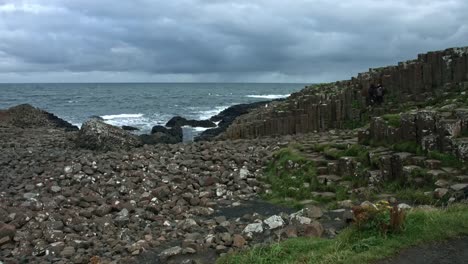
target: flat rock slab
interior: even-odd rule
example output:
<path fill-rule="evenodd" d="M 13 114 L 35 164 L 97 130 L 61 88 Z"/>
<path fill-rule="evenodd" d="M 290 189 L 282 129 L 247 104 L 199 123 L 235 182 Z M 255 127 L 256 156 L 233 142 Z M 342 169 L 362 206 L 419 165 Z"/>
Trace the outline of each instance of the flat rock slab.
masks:
<path fill-rule="evenodd" d="M 404 250 L 397 256 L 384 260 L 376 262 L 376 264 L 463 264 L 468 263 L 468 251 L 466 250 L 468 247 L 468 237 L 463 237 L 461 238 L 453 239 L 446 241 L 422 245 Z"/>

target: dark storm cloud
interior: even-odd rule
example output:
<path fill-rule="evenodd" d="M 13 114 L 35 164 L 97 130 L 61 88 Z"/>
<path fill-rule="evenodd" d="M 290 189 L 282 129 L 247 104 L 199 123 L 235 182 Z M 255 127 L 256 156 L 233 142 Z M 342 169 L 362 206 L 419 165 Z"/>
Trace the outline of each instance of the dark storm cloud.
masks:
<path fill-rule="evenodd" d="M 131 81 L 165 80 L 186 81 L 318 81 L 347 78 L 370 67 L 393 64 L 400 60 L 414 58 L 417 53 L 450 47 L 468 45 L 468 3 L 464 0 L 411 0 L 399 1 L 365 0 L 333 1 L 303 0 L 288 1 L 278 0 L 245 0 L 219 1 L 183 0 L 165 1 L 135 0 L 131 1 L 97 0 L 2 0 L 0 4 L 0 80 L 19 80 L 61 78 L 68 80 L 87 78 L 91 81 L 108 80 L 116 77 Z"/>

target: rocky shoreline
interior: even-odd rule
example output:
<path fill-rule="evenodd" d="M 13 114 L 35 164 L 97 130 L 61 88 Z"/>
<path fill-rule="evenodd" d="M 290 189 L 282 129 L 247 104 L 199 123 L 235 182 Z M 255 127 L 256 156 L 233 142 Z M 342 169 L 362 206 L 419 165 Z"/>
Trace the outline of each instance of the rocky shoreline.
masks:
<path fill-rule="evenodd" d="M 267 138 L 260 140 L 208 141 L 189 143 L 143 145 L 134 141 L 136 137 L 118 128 L 107 125 L 97 120 L 91 120 L 78 131 L 37 109 L 21 106 L 22 112 L 3 111 L 3 118 L 0 123 L 0 173 L 1 177 L 0 194 L 0 254 L 4 263 L 87 263 L 94 260 L 100 263 L 212 263 L 218 255 L 261 243 L 276 241 L 279 237 L 320 236 L 327 232 L 317 220 L 324 216 L 320 208 L 311 206 L 309 211 L 302 211 L 296 215 L 291 209 L 274 206 L 257 200 L 264 187 L 259 180 L 265 165 L 275 151 L 298 139 L 293 137 Z M 17 124 L 17 115 L 24 115 L 35 122 Z"/>

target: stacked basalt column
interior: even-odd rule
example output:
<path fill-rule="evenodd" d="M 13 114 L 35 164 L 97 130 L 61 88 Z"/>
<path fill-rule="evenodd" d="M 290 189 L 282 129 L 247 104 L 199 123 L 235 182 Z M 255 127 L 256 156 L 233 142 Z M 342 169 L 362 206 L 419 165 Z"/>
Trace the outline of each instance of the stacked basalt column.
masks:
<path fill-rule="evenodd" d="M 371 140 L 377 143 L 393 144 L 412 141 L 420 145 L 423 150 L 430 151 L 437 151 L 452 154 L 464 160 L 468 160 L 468 137 L 465 136 L 468 134 L 468 109 L 456 109 L 448 116 L 446 111 L 441 113 L 431 110 L 423 110 L 405 113 L 401 115 L 401 122 L 399 127 L 391 127 L 382 117 L 376 117 L 372 119 L 370 126 L 364 133 L 360 135 L 360 142 L 362 143 Z"/>
<path fill-rule="evenodd" d="M 273 104 L 267 108 L 258 108 L 245 115 L 238 117 L 220 138 L 227 139 L 252 138 L 264 136 L 282 135 L 323 131 L 336 128 L 345 128 L 345 123 L 360 121 L 366 109 L 365 100 L 368 88 L 372 84 L 381 83 L 388 91 L 387 98 L 393 98 L 400 102 L 409 101 L 422 101 L 438 90 L 448 89 L 461 82 L 468 80 L 468 47 L 447 49 L 443 51 L 431 52 L 419 55 L 418 59 L 400 63 L 396 66 L 372 69 L 365 73 L 361 73 L 356 77 L 350 80 L 327 84 L 315 89 L 310 87 L 292 95 L 285 101 Z"/>

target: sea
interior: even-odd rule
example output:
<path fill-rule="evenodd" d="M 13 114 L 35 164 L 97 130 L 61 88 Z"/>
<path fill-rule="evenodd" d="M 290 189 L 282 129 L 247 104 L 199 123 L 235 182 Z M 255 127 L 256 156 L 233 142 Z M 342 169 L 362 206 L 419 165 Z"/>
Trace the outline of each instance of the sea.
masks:
<path fill-rule="evenodd" d="M 0 84 L 0 109 L 5 109 L 20 104 L 27 103 L 50 112 L 67 121 L 80 127 L 82 123 L 91 117 L 99 115 L 106 123 L 117 126 L 127 125 L 139 128 L 141 133 L 148 133 L 154 125 L 163 125 L 174 116 L 180 116 L 190 119 L 204 120 L 213 116 L 232 105 L 284 98 L 297 91 L 303 89 L 306 84 L 290 83 L 72 83 L 68 84 L 60 83 L 42 83 L 38 84 Z M 199 133 L 205 128 L 192 128 Z"/>

